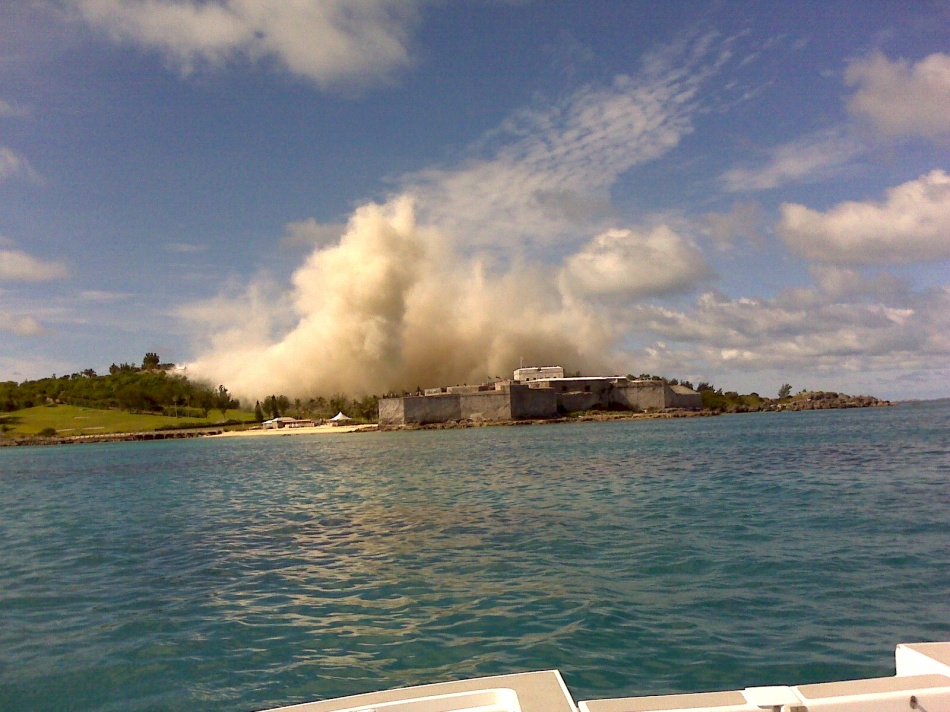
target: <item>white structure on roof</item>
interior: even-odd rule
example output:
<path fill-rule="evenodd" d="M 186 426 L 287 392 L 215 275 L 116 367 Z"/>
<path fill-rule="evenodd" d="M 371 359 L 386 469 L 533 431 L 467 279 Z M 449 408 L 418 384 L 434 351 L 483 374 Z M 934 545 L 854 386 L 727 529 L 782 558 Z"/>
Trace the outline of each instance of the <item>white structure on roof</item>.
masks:
<path fill-rule="evenodd" d="M 555 670 L 522 673 L 440 683 L 371 693 L 286 707 L 271 712 L 668 712 L 945 712 L 950 709 L 950 642 L 897 645 L 896 654 L 896 676 L 793 686 L 750 687 L 734 691 L 617 698 L 574 702 L 559 672 Z"/>
<path fill-rule="evenodd" d="M 543 379 L 564 378 L 564 371 L 563 367 L 557 366 L 548 366 L 546 367 L 523 367 L 514 371 L 513 375 L 516 382 L 523 383 Z"/>

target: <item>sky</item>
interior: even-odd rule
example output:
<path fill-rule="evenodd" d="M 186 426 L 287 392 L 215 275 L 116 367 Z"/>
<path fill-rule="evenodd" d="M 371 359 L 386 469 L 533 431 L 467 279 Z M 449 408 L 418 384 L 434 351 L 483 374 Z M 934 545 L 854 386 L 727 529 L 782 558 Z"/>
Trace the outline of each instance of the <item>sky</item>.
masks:
<path fill-rule="evenodd" d="M 26 0 L 0 3 L 0 380 L 20 381 L 138 362 L 150 351 L 244 398 L 376 393 L 483 381 L 525 365 L 560 365 L 587 375 L 649 373 L 774 397 L 781 385 L 898 399 L 950 397 L 950 2 L 640 2 L 551 0 Z"/>

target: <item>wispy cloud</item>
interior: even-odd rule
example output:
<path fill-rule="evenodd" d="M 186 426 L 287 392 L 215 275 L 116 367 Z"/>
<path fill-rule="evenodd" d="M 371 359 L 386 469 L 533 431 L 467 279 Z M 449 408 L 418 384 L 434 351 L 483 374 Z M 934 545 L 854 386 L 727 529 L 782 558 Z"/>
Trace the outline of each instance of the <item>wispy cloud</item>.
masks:
<path fill-rule="evenodd" d="M 906 264 L 950 259 L 950 176 L 942 170 L 934 171 L 888 190 L 884 202 L 843 202 L 824 212 L 815 211 L 803 205 L 788 203 L 782 205 L 778 231 L 787 246 L 793 251 L 809 260 L 838 264 Z"/>
<path fill-rule="evenodd" d="M 175 242 L 177 243 L 169 243 L 165 245 L 165 249 L 169 252 L 177 254 L 195 254 L 207 250 L 207 245 L 201 244 Z"/>
<path fill-rule="evenodd" d="M 0 118 L 23 118 L 29 116 L 29 110 L 24 106 L 6 101 L 7 100 L 0 99 Z"/>
<path fill-rule="evenodd" d="M 113 303 L 127 300 L 132 296 L 128 293 L 107 291 L 99 290 L 82 290 L 79 295 L 83 301 L 98 303 Z"/>
<path fill-rule="evenodd" d="M 836 128 L 815 133 L 789 143 L 768 149 L 764 162 L 758 165 L 741 165 L 727 171 L 719 178 L 727 191 L 738 192 L 768 190 L 792 183 L 812 182 L 828 178 L 861 154 L 865 148 Z"/>
<path fill-rule="evenodd" d="M 534 243 L 553 243 L 576 236 L 579 225 L 587 229 L 610 218 L 609 190 L 619 177 L 634 167 L 658 159 L 679 144 L 682 138 L 693 130 L 692 117 L 698 106 L 698 89 L 725 61 L 709 35 L 648 58 L 644 71 L 635 76 L 619 76 L 607 85 L 585 85 L 563 100 L 548 105 L 541 102 L 515 114 L 482 143 L 482 154 L 456 168 L 431 170 L 407 176 L 403 186 L 417 197 L 421 215 L 451 233 L 462 236 L 470 244 L 510 247 Z"/>
<path fill-rule="evenodd" d="M 32 256 L 22 251 L 13 249 L 0 249 L 0 280 L 5 281 L 34 282 L 51 281 L 68 277 L 69 271 L 65 264 L 59 262 L 43 260 Z"/>
<path fill-rule="evenodd" d="M 5 146 L 0 145 L 0 181 L 17 177 L 25 179 L 33 183 L 42 184 L 43 180 L 42 176 L 37 172 L 26 158 L 20 154 Z"/>
<path fill-rule="evenodd" d="M 760 246 L 763 242 L 762 229 L 763 217 L 761 207 L 755 202 L 743 203 L 739 202 L 734 204 L 732 210 L 727 213 L 714 212 L 706 213 L 695 221 L 699 231 L 710 237 L 719 249 L 726 250 L 732 247 L 739 241 L 744 241 Z"/>
<path fill-rule="evenodd" d="M 865 59 L 853 61 L 848 67 L 846 74 L 847 85 L 856 87 L 856 93 L 849 99 L 848 107 L 852 113 L 868 120 L 883 134 L 893 136 L 921 136 L 933 139 L 950 137 L 950 54 L 934 53 L 913 64 L 903 59 L 892 61 L 879 52 Z"/>
<path fill-rule="evenodd" d="M 105 31 L 113 40 L 160 52 L 170 64 L 186 75 L 201 67 L 216 68 L 238 60 L 272 60 L 288 71 L 324 87 L 382 82 L 411 64 L 410 39 L 417 21 L 418 0 L 362 0 L 356 3 L 345 0 L 288 0 L 264 3 L 253 0 L 221 0 L 212 3 L 199 0 L 68 0 L 72 8 L 88 23 Z"/>

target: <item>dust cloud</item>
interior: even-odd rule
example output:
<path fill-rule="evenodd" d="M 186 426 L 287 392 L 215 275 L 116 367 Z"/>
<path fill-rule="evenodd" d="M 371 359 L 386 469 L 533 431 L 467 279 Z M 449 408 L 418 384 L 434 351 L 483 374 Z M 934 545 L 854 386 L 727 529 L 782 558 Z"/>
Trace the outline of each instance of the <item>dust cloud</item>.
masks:
<path fill-rule="evenodd" d="M 203 326 L 208 333 L 207 349 L 185 370 L 191 376 L 225 384 L 237 397 L 258 400 L 275 393 L 297 398 L 344 393 L 352 397 L 447 385 L 480 383 L 495 376 L 508 377 L 523 357 L 528 365 L 563 365 L 566 369 L 600 373 L 611 370 L 603 355 L 612 352 L 613 338 L 607 318 L 561 291 L 549 268 L 514 262 L 501 267 L 489 263 L 484 257 L 462 256 L 439 229 L 419 224 L 412 198 L 403 195 L 385 204 L 366 204 L 355 211 L 337 245 L 317 247 L 293 275 L 291 289 L 275 303 L 293 311 L 291 325 L 275 338 L 261 340 L 259 327 L 244 335 L 241 321 L 256 325 L 263 317 L 246 311 L 265 308 L 258 295 L 249 295 L 246 308 L 231 312 L 229 324 L 220 321 L 227 309 L 212 308 L 220 322 Z"/>

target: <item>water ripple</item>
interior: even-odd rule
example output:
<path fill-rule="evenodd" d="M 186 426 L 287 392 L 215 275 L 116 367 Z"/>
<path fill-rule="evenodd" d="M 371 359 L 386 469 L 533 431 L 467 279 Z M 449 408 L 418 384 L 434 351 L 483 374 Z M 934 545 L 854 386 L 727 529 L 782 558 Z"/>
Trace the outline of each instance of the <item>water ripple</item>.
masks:
<path fill-rule="evenodd" d="M 900 409 L 727 417 L 676 422 L 640 422 L 245 441 L 193 441 L 0 451 L 0 499 L 6 506 L 0 529 L 0 709 L 250 709 L 394 686 L 529 669 L 560 667 L 577 698 L 810 681 L 889 673 L 896 642 L 950 637 L 945 595 L 950 588 L 950 449 L 948 408 Z"/>

